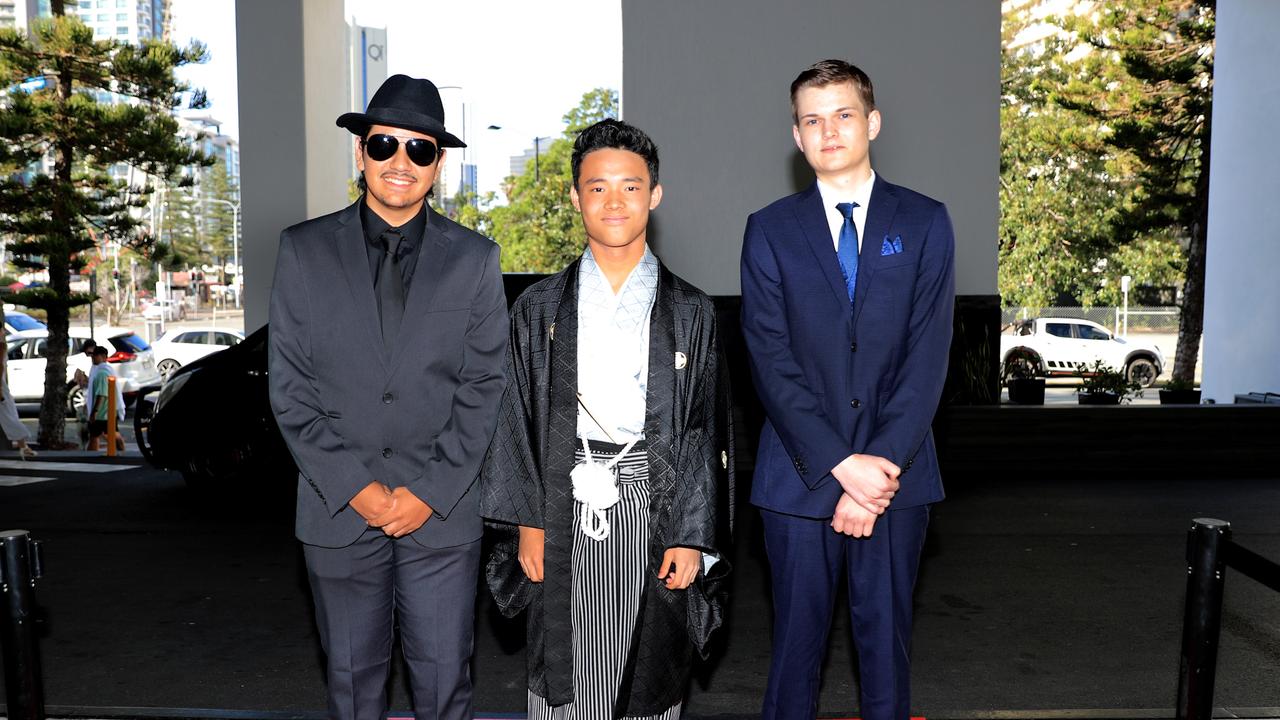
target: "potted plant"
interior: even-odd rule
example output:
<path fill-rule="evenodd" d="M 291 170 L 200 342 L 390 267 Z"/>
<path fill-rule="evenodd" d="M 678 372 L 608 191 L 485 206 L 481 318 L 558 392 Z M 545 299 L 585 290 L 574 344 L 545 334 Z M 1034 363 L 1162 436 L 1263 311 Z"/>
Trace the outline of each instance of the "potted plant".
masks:
<path fill-rule="evenodd" d="M 1031 405 L 1044 405 L 1046 381 L 1038 353 L 1024 347 L 1017 347 L 1009 352 L 1002 368 L 1002 379 L 1007 387 L 1010 402 Z"/>
<path fill-rule="evenodd" d="M 1116 405 L 1122 402 L 1128 402 L 1134 397 L 1142 397 L 1142 387 L 1139 383 L 1129 380 L 1123 372 L 1105 365 L 1100 359 L 1091 365 L 1079 367 L 1075 374 L 1083 381 L 1078 393 L 1078 402 L 1082 405 Z"/>
<path fill-rule="evenodd" d="M 1199 405 L 1201 397 L 1201 391 L 1195 388 L 1193 382 L 1174 378 L 1168 381 L 1159 391 L 1160 404 L 1164 405 L 1181 404 Z"/>

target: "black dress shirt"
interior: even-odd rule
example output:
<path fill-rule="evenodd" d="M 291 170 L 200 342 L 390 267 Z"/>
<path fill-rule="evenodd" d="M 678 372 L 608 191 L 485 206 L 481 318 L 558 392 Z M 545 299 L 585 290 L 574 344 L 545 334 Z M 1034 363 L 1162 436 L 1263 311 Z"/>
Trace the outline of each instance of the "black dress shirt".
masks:
<path fill-rule="evenodd" d="M 365 236 L 367 254 L 374 286 L 378 286 L 378 274 L 385 248 L 381 238 L 382 233 L 389 229 L 398 229 L 403 239 L 399 248 L 399 265 L 406 294 L 409 290 L 424 237 L 428 211 L 425 201 L 420 210 L 411 220 L 397 228 L 393 228 L 368 206 L 367 202 L 362 202 L 360 208 L 361 221 Z"/>

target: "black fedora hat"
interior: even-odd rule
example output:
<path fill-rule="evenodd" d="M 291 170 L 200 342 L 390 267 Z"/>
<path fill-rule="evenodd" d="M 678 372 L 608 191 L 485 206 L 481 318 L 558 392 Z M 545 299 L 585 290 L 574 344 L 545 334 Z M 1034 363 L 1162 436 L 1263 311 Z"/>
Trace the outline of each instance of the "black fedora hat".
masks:
<path fill-rule="evenodd" d="M 445 130 L 444 122 L 445 114 L 438 89 L 430 80 L 414 78 L 401 74 L 396 74 L 384 81 L 370 101 L 365 113 L 345 113 L 337 118 L 336 124 L 357 135 L 363 136 L 371 125 L 386 125 L 420 132 L 435 137 L 440 147 L 466 147 L 465 143 Z"/>

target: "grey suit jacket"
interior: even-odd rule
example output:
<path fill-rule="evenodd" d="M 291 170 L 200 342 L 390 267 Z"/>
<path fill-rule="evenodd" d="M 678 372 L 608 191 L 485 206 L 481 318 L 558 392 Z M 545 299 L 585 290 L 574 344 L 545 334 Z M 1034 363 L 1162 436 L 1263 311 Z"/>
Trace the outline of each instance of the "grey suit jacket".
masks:
<path fill-rule="evenodd" d="M 391 354 L 384 353 L 377 306 L 357 203 L 341 211 L 296 225 L 282 231 L 270 306 L 269 394 L 279 427 L 299 469 L 296 534 L 303 543 L 339 548 L 354 542 L 368 526 L 347 502 L 373 480 L 408 489 L 433 508 L 433 516 L 410 537 L 426 547 L 452 547 L 479 539 L 482 528 L 474 484 L 496 424 L 498 404 L 504 387 L 503 365 L 508 325 L 497 244 L 435 213 L 430 213 L 402 324 Z"/>

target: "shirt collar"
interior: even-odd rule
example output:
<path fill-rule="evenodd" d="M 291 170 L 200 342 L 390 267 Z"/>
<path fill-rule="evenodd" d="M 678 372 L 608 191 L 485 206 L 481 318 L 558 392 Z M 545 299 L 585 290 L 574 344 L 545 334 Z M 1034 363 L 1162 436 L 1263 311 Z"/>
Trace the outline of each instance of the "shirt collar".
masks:
<path fill-rule="evenodd" d="M 824 208 L 829 211 L 838 212 L 833 210 L 838 203 L 845 202 L 856 202 L 858 207 L 864 210 L 868 207 L 876 176 L 874 169 L 868 178 L 853 190 L 852 194 L 844 193 L 818 179 L 816 182 Z"/>
<path fill-rule="evenodd" d="M 362 199 L 360 206 L 360 211 L 362 226 L 364 230 L 366 242 L 375 249 L 382 250 L 383 246 L 380 239 L 383 232 L 393 227 L 369 207 L 368 203 Z M 425 231 L 427 216 L 427 205 L 424 201 L 419 211 L 412 219 L 395 229 L 399 230 L 403 239 L 401 248 L 406 249 L 416 248 L 420 243 Z"/>
<path fill-rule="evenodd" d="M 658 282 L 659 266 L 657 258 L 646 244 L 642 258 L 626 279 L 616 296 L 602 270 L 596 261 L 589 246 L 584 251 L 579 269 L 579 293 L 580 303 L 601 308 L 610 307 L 616 298 L 615 322 L 624 329 L 633 329 L 646 320 L 655 297 Z"/>

